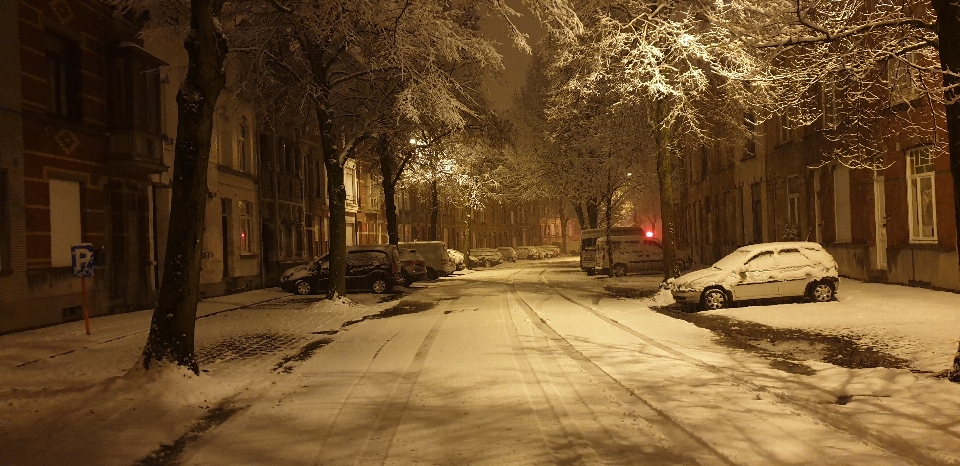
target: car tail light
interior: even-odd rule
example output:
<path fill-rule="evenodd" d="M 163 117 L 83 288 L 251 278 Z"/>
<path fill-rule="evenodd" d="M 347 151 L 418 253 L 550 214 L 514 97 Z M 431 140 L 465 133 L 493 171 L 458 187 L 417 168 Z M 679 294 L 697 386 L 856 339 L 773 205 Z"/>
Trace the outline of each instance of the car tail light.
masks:
<path fill-rule="evenodd" d="M 424 266 L 425 264 L 425 262 L 421 260 L 418 260 L 414 261 L 415 265 L 420 266 Z"/>

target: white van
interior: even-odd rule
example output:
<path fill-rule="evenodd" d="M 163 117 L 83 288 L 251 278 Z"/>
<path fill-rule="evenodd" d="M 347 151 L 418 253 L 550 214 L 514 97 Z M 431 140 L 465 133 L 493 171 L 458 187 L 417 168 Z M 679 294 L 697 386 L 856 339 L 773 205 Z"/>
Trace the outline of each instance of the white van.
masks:
<path fill-rule="evenodd" d="M 447 276 L 456 270 L 456 264 L 450 257 L 445 243 L 441 241 L 419 241 L 415 242 L 399 242 L 398 247 L 403 248 L 414 249 L 425 258 L 427 273 L 427 279 L 433 280 L 441 276 Z"/>
<path fill-rule="evenodd" d="M 639 237 L 634 235 L 626 236 L 610 236 L 613 259 L 611 268 L 607 247 L 607 237 L 601 237 L 596 240 L 596 268 L 600 273 L 619 277 L 631 273 L 663 272 L 663 247 L 658 239 Z"/>

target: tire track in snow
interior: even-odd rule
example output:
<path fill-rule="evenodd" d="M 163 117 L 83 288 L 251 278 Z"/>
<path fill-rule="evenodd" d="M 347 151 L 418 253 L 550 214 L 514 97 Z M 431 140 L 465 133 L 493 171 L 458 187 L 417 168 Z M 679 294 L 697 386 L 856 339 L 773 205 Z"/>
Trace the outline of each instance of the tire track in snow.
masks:
<path fill-rule="evenodd" d="M 546 279 L 545 274 L 549 268 L 543 268 L 538 277 L 538 281 L 549 288 L 556 294 L 565 300 L 583 309 L 603 321 L 677 358 L 725 379 L 730 383 L 773 396 L 782 405 L 799 414 L 808 416 L 829 427 L 856 438 L 880 450 L 917 465 L 928 466 L 936 465 L 949 466 L 955 464 L 924 452 L 901 437 L 872 430 L 843 416 L 827 409 L 796 398 L 782 392 L 745 378 L 732 371 L 719 367 L 670 347 L 608 316 L 596 305 L 587 305 L 571 297 L 552 284 Z M 669 416 L 643 400 L 652 408 L 660 412 L 662 416 Z M 585 358 L 581 352 L 573 350 Z"/>
<path fill-rule="evenodd" d="M 534 356 L 528 352 L 519 335 L 517 322 L 513 319 L 507 296 L 501 296 L 500 318 L 507 326 L 507 335 L 528 404 L 535 417 L 540 434 L 546 447 L 555 463 L 575 465 L 586 464 L 600 464 L 595 453 L 584 440 L 582 432 L 571 428 L 566 411 L 555 405 L 561 399 L 555 387 L 548 391 L 546 386 L 549 382 L 543 380 L 538 374 L 548 372 L 543 366 L 543 361 L 538 359 L 539 370 L 534 368 Z M 513 273 L 507 279 L 508 283 L 512 282 Z"/>
<path fill-rule="evenodd" d="M 394 385 L 387 400 L 382 404 L 370 436 L 364 442 L 357 457 L 357 464 L 384 464 L 386 461 L 401 421 L 407 409 L 410 398 L 419 378 L 425 361 L 447 317 L 447 312 L 439 312 L 430 329 L 426 334 L 410 362 Z M 392 401 L 399 401 L 400 409 L 396 408 Z"/>
<path fill-rule="evenodd" d="M 661 454 L 659 458 L 649 458 L 660 464 L 668 464 L 683 461 L 684 455 L 703 466 L 716 465 L 734 465 L 735 463 L 695 434 L 686 429 L 676 420 L 657 408 L 633 390 L 605 371 L 583 354 L 539 316 L 527 300 L 522 299 L 512 277 L 523 270 L 508 275 L 507 282 L 511 289 L 511 294 L 534 326 L 557 348 L 572 360 L 594 380 L 614 396 L 625 409 L 634 413 L 658 431 L 675 446 L 678 454 Z"/>

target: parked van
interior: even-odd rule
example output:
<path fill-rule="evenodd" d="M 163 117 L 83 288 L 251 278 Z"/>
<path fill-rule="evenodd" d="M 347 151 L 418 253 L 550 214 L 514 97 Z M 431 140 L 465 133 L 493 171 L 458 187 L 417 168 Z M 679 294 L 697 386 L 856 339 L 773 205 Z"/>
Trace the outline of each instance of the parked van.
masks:
<path fill-rule="evenodd" d="M 595 229 L 586 229 L 581 232 L 580 261 L 580 268 L 589 276 L 593 276 L 596 271 L 598 258 L 596 245 L 597 241 L 600 237 L 606 237 L 607 233 L 606 228 L 597 228 Z M 611 227 L 610 232 L 611 237 L 627 236 L 639 240 L 644 236 L 644 230 L 639 227 Z"/>
<path fill-rule="evenodd" d="M 597 259 L 596 268 L 600 273 L 620 277 L 628 273 L 663 272 L 663 246 L 657 239 L 630 236 L 611 236 L 612 262 L 608 256 L 607 237 L 599 237 L 596 242 Z"/>
<path fill-rule="evenodd" d="M 456 270 L 456 265 L 447 252 L 447 248 L 445 243 L 441 241 L 418 241 L 416 242 L 399 242 L 398 247 L 405 248 L 416 249 L 417 252 L 424 257 L 426 263 L 427 273 L 427 278 L 432 280 L 442 276 L 447 276 Z"/>

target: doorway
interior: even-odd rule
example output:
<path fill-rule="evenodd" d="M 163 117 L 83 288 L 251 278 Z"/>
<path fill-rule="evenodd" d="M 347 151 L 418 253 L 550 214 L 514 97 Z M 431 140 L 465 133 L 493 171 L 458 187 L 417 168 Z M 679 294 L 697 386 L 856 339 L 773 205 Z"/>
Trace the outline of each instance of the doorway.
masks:
<path fill-rule="evenodd" d="M 887 218 L 885 210 L 885 183 L 884 176 L 874 172 L 874 191 L 875 209 L 876 241 L 876 259 L 877 269 L 882 270 L 887 270 L 887 233 L 886 228 Z"/>

